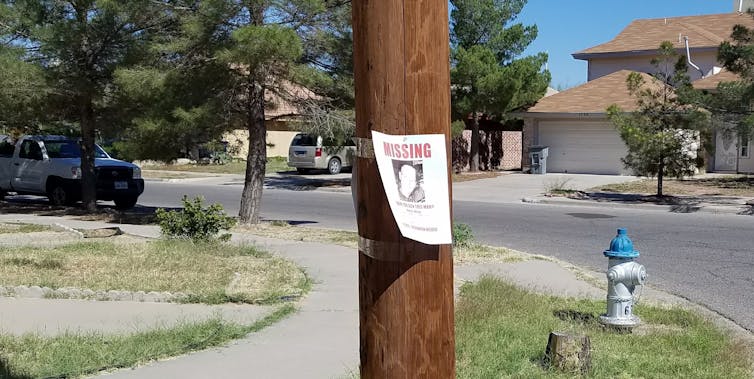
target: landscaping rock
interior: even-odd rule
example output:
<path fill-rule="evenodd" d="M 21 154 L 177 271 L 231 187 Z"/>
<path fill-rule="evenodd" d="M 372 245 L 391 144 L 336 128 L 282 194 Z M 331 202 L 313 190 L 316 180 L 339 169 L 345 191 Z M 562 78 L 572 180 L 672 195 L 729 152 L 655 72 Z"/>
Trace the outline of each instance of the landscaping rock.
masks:
<path fill-rule="evenodd" d="M 29 287 L 25 286 L 18 286 L 13 290 L 15 297 L 32 298 L 44 298 L 50 290 L 49 288 L 44 289 L 39 286 L 33 286 Z"/>
<path fill-rule="evenodd" d="M 108 228 L 88 229 L 78 229 L 77 231 L 81 233 L 84 238 L 104 238 L 122 235 L 123 231 L 118 227 L 112 227 Z"/>
<path fill-rule="evenodd" d="M 162 296 L 157 292 L 151 291 L 147 293 L 146 293 L 142 301 L 149 302 L 160 302 L 162 298 Z"/>
<path fill-rule="evenodd" d="M 82 297 L 82 292 L 80 289 L 74 288 L 66 288 L 58 291 L 60 293 L 61 297 L 66 298 L 78 299 Z"/>

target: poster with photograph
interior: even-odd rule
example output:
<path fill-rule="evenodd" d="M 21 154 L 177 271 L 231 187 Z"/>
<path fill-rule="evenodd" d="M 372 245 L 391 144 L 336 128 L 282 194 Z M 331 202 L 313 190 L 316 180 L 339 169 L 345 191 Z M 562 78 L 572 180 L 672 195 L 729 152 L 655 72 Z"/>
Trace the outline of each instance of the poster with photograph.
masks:
<path fill-rule="evenodd" d="M 427 244 L 452 244 L 447 168 L 447 157 L 445 136 L 441 134 L 415 135 L 389 135 L 372 131 L 373 147 L 380 174 L 391 210 L 403 236 Z"/>

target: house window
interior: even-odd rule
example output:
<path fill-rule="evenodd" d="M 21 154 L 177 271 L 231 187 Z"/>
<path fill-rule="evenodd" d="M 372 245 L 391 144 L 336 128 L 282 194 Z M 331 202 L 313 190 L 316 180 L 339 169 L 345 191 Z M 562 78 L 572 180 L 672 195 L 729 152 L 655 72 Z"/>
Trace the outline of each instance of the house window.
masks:
<path fill-rule="evenodd" d="M 741 138 L 740 149 L 740 157 L 743 158 L 749 158 L 750 156 L 750 138 L 743 137 Z"/>

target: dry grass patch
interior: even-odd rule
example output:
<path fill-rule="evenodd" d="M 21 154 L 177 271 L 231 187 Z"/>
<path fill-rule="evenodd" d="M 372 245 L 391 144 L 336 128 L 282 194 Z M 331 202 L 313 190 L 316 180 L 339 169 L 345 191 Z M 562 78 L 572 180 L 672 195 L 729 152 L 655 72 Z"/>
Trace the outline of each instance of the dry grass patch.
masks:
<path fill-rule="evenodd" d="M 307 242 L 330 243 L 353 248 L 358 248 L 358 233 L 350 231 L 321 229 L 290 225 L 284 221 L 275 221 L 268 223 L 262 223 L 252 226 L 239 226 L 233 230 L 248 232 L 259 236 L 287 240 L 291 240 Z"/>
<path fill-rule="evenodd" d="M 165 171 L 186 172 L 224 174 L 244 174 L 246 163 L 244 162 L 236 161 L 221 165 L 213 164 L 185 164 L 155 165 L 146 165 L 141 168 L 144 170 L 156 170 Z"/>
<path fill-rule="evenodd" d="M 84 242 L 46 248 L 0 247 L 0 285 L 35 285 L 53 288 L 72 287 L 95 290 L 155 291 L 187 294 L 190 302 L 218 303 L 230 301 L 253 303 L 273 303 L 283 298 L 299 296 L 308 289 L 309 283 L 305 274 L 291 262 L 250 247 L 235 246 L 226 244 L 195 244 L 184 241 L 162 241 L 136 242 L 132 241 L 123 243 L 103 242 Z"/>
<path fill-rule="evenodd" d="M 144 165 L 141 169 L 148 170 L 175 171 L 220 174 L 233 174 L 244 175 L 246 168 L 246 161 L 232 161 L 224 164 L 193 164 L 171 165 Z M 266 167 L 266 173 L 283 172 L 293 170 L 287 164 L 287 157 L 268 157 Z"/>
<path fill-rule="evenodd" d="M 352 248 L 358 249 L 358 235 L 355 231 L 331 230 L 290 225 L 282 221 L 275 221 L 270 223 L 262 223 L 249 227 L 239 227 L 235 229 L 264 237 L 307 242 L 330 243 Z M 498 262 L 515 262 L 530 259 L 530 255 L 525 253 L 505 248 L 489 246 L 470 242 L 470 245 L 454 247 L 453 252 L 454 260 L 456 264 L 471 263 Z"/>
<path fill-rule="evenodd" d="M 663 182 L 663 192 L 667 195 L 704 196 L 731 196 L 754 197 L 754 176 L 730 175 L 732 176 L 725 176 L 705 178 L 693 178 L 681 180 L 673 179 L 665 179 Z M 657 184 L 656 179 L 644 179 L 642 180 L 606 185 L 592 188 L 587 191 L 601 191 L 621 193 L 646 194 L 652 194 L 656 193 Z"/>
<path fill-rule="evenodd" d="M 0 234 L 30 233 L 43 232 L 50 231 L 53 229 L 46 225 L 31 224 L 21 223 L 0 223 Z"/>
<path fill-rule="evenodd" d="M 496 247 L 474 243 L 468 246 L 459 246 L 453 248 L 454 263 L 458 264 L 471 263 L 510 263 L 528 260 L 532 257 L 528 254 L 502 247 Z"/>
<path fill-rule="evenodd" d="M 500 176 L 501 174 L 500 172 L 490 171 L 481 171 L 477 172 L 470 172 L 452 173 L 452 182 L 462 182 L 475 180 L 482 179 L 494 178 Z"/>
<path fill-rule="evenodd" d="M 148 179 L 184 179 L 193 177 L 197 177 L 195 175 L 191 175 L 184 173 L 180 172 L 164 171 L 144 170 L 142 173 L 143 178 Z"/>

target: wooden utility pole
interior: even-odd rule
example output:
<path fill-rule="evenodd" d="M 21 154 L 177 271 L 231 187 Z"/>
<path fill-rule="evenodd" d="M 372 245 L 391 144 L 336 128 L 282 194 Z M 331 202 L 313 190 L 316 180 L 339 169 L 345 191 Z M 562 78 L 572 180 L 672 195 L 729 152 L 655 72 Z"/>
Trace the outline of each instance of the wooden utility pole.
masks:
<path fill-rule="evenodd" d="M 448 0 L 353 0 L 354 66 L 356 101 L 356 131 L 358 148 L 355 174 L 357 216 L 359 235 L 360 356 L 362 378 L 453 378 L 455 373 L 452 252 L 450 245 L 428 245 L 402 237 L 388 203 L 371 146 L 371 130 L 394 135 L 431 134 L 445 134 L 449 174 L 450 160 L 450 98 Z"/>

